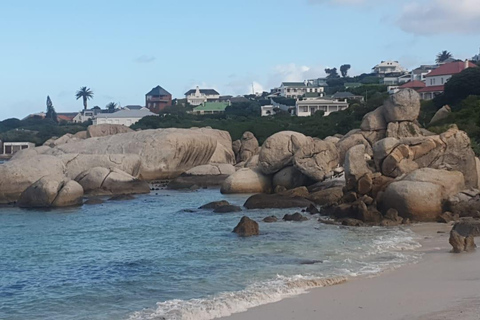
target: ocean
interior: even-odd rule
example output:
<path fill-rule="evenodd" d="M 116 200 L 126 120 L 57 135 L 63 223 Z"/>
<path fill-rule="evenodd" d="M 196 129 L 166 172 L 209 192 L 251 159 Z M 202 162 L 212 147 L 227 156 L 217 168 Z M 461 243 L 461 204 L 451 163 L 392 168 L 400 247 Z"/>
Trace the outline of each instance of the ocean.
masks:
<path fill-rule="evenodd" d="M 27 210 L 9 207 L 0 207 L 0 319 L 16 320 L 31 319 L 93 320 L 98 319 L 187 319 L 204 320 L 227 315 L 304 292 L 310 288 L 335 284 L 357 276 L 368 276 L 418 260 L 419 256 L 413 249 L 420 247 L 414 234 L 409 229 L 376 227 L 366 228 L 352 228 L 320 224 L 315 216 L 304 222 L 281 222 L 284 214 L 299 211 L 294 209 L 254 210 L 224 214 L 218 214 L 196 208 L 209 202 L 224 199 L 241 206 L 246 199 L 246 195 L 221 195 L 217 189 L 206 189 L 192 192 L 158 191 L 127 201 L 108 201 L 103 204 L 56 210 Z M 244 214 L 260 222 L 261 235 L 242 239 L 231 232 Z M 271 215 L 277 215 L 279 222 L 268 224 L 259 221 Z"/>

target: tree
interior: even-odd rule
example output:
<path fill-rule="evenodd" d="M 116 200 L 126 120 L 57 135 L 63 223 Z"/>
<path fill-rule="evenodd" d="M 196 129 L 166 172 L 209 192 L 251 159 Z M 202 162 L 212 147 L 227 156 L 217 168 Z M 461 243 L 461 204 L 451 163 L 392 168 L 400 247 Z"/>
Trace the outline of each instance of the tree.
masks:
<path fill-rule="evenodd" d="M 326 68 L 324 72 L 328 74 L 327 78 L 331 79 L 334 78 L 339 78 L 340 76 L 338 75 L 337 68 Z"/>
<path fill-rule="evenodd" d="M 106 109 L 108 109 L 109 113 L 111 113 L 115 112 L 116 107 L 117 109 L 117 104 L 115 102 L 111 102 L 106 105 Z"/>
<path fill-rule="evenodd" d="M 453 75 L 445 85 L 444 94 L 435 98 L 435 104 L 439 107 L 443 106 L 444 104 L 455 105 L 460 101 L 466 98 L 471 95 L 475 95 L 480 96 L 480 67 L 473 67 L 463 70 L 461 73 Z"/>
<path fill-rule="evenodd" d="M 85 87 L 81 87 L 79 91 L 77 91 L 76 96 L 77 101 L 78 99 L 82 98 L 83 102 L 84 110 L 88 109 L 87 108 L 87 102 L 88 100 L 93 98 L 94 93 L 91 90 L 91 89 L 84 86 Z"/>
<path fill-rule="evenodd" d="M 347 76 L 348 72 L 348 71 L 351 67 L 351 65 L 349 64 L 345 64 L 340 67 L 340 70 L 342 77 L 346 78 L 345 77 Z"/>
<path fill-rule="evenodd" d="M 444 62 L 449 59 L 453 57 L 453 55 L 449 52 L 445 50 L 436 55 L 436 63 L 440 64 L 440 63 Z"/>
<path fill-rule="evenodd" d="M 53 104 L 49 96 L 47 96 L 46 107 L 47 105 L 47 110 L 45 118 L 53 120 L 54 122 L 58 122 L 58 120 L 56 112 L 53 106 Z"/>

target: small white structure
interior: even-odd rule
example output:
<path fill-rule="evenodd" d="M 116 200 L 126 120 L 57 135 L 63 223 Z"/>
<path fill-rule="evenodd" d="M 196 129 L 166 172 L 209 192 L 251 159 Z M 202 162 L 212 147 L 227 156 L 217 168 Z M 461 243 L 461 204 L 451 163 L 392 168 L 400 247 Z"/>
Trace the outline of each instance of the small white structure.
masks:
<path fill-rule="evenodd" d="M 398 61 L 383 61 L 379 64 L 378 64 L 372 68 L 374 73 L 378 75 L 382 75 L 390 73 L 402 73 L 406 71 L 399 63 Z"/>
<path fill-rule="evenodd" d="M 24 149 L 32 148 L 36 147 L 34 143 L 26 142 L 4 142 L 3 144 L 2 153 L 5 155 L 12 155 L 17 152 Z"/>
<path fill-rule="evenodd" d="M 264 105 L 266 106 L 261 106 L 261 116 L 271 116 L 276 114 L 276 112 L 274 110 L 274 106 L 272 105 Z"/>
<path fill-rule="evenodd" d="M 339 111 L 347 109 L 350 105 L 345 101 L 341 101 L 334 99 L 325 99 L 320 98 L 316 99 L 312 99 L 302 100 L 297 101 L 296 106 L 296 115 L 302 117 L 310 116 L 314 115 L 318 111 L 324 111 L 324 116 L 328 116 L 330 113 Z"/>
<path fill-rule="evenodd" d="M 190 105 L 197 106 L 207 102 L 214 102 L 219 101 L 220 97 L 220 95 L 216 90 L 212 89 L 200 89 L 197 85 L 196 89 L 192 89 L 185 93 L 185 94 L 187 101 Z"/>
<path fill-rule="evenodd" d="M 93 119 L 95 115 L 95 111 L 93 110 L 83 110 L 77 114 L 73 119 L 73 122 L 76 123 L 82 123 L 89 120 Z"/>
<path fill-rule="evenodd" d="M 122 110 L 112 113 L 103 113 L 96 115 L 93 121 L 93 125 L 106 124 L 116 124 L 123 125 L 129 127 L 137 122 L 144 117 L 149 116 L 158 116 L 158 115 L 145 108 L 137 110 L 130 110 L 126 109 Z"/>

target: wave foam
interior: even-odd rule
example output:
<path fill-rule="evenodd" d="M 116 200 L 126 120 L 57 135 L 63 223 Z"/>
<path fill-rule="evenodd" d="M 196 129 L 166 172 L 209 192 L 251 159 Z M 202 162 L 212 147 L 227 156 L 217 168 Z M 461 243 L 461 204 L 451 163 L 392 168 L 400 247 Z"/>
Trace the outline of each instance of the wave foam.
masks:
<path fill-rule="evenodd" d="M 343 283 L 347 281 L 347 277 L 321 278 L 311 278 L 298 275 L 290 278 L 278 276 L 276 280 L 252 285 L 241 291 L 222 293 L 209 299 L 173 300 L 157 303 L 157 310 L 146 310 L 134 313 L 130 316 L 129 320 L 207 320 L 229 316 L 235 313 L 242 312 L 254 307 L 270 303 L 277 302 L 285 298 L 305 293 L 308 289 L 335 285 Z"/>

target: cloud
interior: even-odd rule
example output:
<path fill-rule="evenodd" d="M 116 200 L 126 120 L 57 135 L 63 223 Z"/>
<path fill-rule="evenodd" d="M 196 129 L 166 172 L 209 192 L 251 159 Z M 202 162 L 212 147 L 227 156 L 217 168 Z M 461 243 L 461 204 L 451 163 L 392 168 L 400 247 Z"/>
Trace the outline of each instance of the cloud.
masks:
<path fill-rule="evenodd" d="M 288 64 L 275 66 L 272 71 L 268 78 L 268 87 L 275 87 L 280 86 L 281 82 L 290 81 L 303 81 L 309 79 L 313 79 L 323 77 L 326 75 L 324 71 L 325 67 L 320 65 L 312 66 L 298 65 L 294 63 Z"/>
<path fill-rule="evenodd" d="M 135 59 L 135 62 L 144 64 L 149 63 L 151 63 L 155 61 L 156 59 L 156 57 L 147 55 L 143 55 Z"/>
<path fill-rule="evenodd" d="M 406 32 L 421 35 L 448 34 L 478 34 L 480 27 L 480 5 L 478 0 L 428 0 L 420 1 L 410 1 L 402 7 L 403 9 L 397 21 L 397 25 Z"/>

